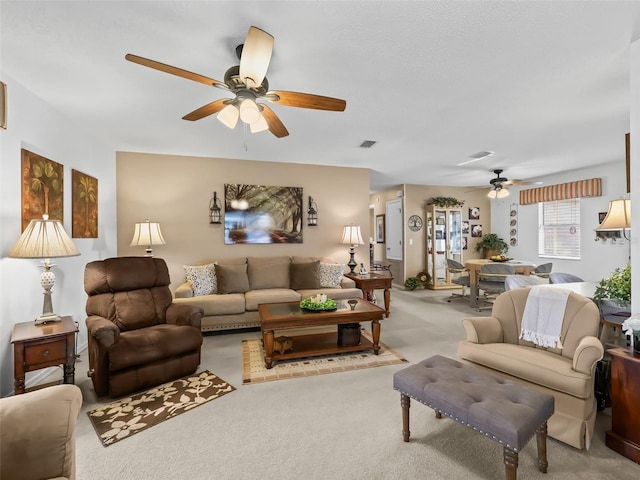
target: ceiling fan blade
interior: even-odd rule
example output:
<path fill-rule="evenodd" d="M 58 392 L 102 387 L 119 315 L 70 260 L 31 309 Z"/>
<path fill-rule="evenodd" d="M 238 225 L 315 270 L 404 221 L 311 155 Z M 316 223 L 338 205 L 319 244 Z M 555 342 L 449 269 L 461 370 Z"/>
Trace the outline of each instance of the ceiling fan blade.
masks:
<path fill-rule="evenodd" d="M 264 104 L 260 104 L 260 107 L 262 107 L 262 114 L 266 121 L 269 127 L 269 131 L 273 134 L 278 138 L 280 138 L 290 135 L 286 128 L 281 121 L 273 111 L 268 106 Z"/>
<path fill-rule="evenodd" d="M 257 27 L 251 26 L 246 37 L 242 50 L 240 61 L 240 78 L 246 84 L 248 88 L 260 86 L 266 74 L 270 61 L 273 49 L 274 41 L 274 37 Z"/>
<path fill-rule="evenodd" d="M 201 119 L 205 117 L 216 113 L 223 109 L 230 100 L 228 99 L 220 99 L 205 105 L 197 109 L 182 117 L 185 120 L 193 121 Z"/>
<path fill-rule="evenodd" d="M 505 185 L 521 186 L 532 185 L 540 185 L 544 182 L 540 181 L 527 181 L 519 180 L 515 179 L 517 180 L 511 180 L 504 183 L 502 184 Z"/>
<path fill-rule="evenodd" d="M 125 59 L 134 63 L 161 71 L 211 86 L 221 86 L 227 88 L 224 83 L 214 79 L 185 70 L 162 63 L 131 54 L 126 54 Z"/>
<path fill-rule="evenodd" d="M 341 99 L 311 94 L 285 91 L 270 91 L 263 97 L 271 102 L 281 105 L 304 108 L 333 111 L 344 111 L 346 107 L 346 101 Z"/>

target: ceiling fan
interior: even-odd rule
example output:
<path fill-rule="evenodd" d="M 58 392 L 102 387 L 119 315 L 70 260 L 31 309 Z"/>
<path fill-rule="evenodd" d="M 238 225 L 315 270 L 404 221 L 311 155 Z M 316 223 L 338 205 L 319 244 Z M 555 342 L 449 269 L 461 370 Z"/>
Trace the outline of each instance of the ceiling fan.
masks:
<path fill-rule="evenodd" d="M 497 177 L 490 180 L 490 190 L 487 195 L 490 199 L 497 198 L 506 198 L 510 193 L 507 187 L 511 185 L 518 186 L 537 184 L 541 184 L 543 182 L 539 182 L 516 180 L 509 180 L 501 175 L 503 171 L 502 169 L 496 169 L 492 171 Z"/>
<path fill-rule="evenodd" d="M 162 63 L 131 54 L 126 54 L 125 59 L 134 63 L 208 85 L 226 90 L 234 94 L 234 98 L 219 99 L 203 106 L 181 117 L 185 120 L 195 121 L 217 113 L 217 118 L 229 128 L 234 129 L 239 119 L 249 125 L 252 133 L 268 130 L 279 139 L 289 134 L 285 126 L 269 106 L 264 103 L 258 103 L 258 100 L 266 100 L 274 104 L 294 107 L 332 111 L 345 111 L 347 101 L 335 98 L 312 94 L 287 91 L 269 90 L 269 84 L 266 75 L 273 49 L 274 37 L 259 28 L 251 26 L 243 44 L 237 47 L 236 52 L 241 64 L 229 68 L 225 73 L 223 82 Z"/>

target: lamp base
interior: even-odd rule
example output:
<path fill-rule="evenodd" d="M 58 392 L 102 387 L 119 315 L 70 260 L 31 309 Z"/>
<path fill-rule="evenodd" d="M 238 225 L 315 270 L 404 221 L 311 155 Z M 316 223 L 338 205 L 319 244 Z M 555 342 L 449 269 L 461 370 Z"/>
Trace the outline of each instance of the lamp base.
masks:
<path fill-rule="evenodd" d="M 355 250 L 354 246 L 351 246 L 349 253 L 350 253 L 350 259 L 347 265 L 349 266 L 351 274 L 355 274 L 355 267 L 357 266 L 357 262 L 355 260 Z"/>
<path fill-rule="evenodd" d="M 61 317 L 55 314 L 44 314 L 35 319 L 35 325 L 39 325 L 48 323 L 61 321 Z"/>
<path fill-rule="evenodd" d="M 50 259 L 45 259 L 43 262 L 43 267 L 44 269 L 40 277 L 40 282 L 43 289 L 43 296 L 44 296 L 42 313 L 39 317 L 35 319 L 35 324 L 38 325 L 50 322 L 56 322 L 61 320 L 61 317 L 53 313 L 51 290 L 53 288 L 55 281 L 55 276 L 50 267 L 55 265 L 50 263 Z"/>

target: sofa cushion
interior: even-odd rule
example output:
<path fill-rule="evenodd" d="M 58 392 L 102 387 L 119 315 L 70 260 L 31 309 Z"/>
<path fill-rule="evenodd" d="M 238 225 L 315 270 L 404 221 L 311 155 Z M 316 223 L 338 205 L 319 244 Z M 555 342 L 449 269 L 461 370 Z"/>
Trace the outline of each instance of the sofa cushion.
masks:
<path fill-rule="evenodd" d="M 194 295 L 197 296 L 217 293 L 217 280 L 215 274 L 215 264 L 211 263 L 205 265 L 191 266 L 185 265 L 183 266 L 185 273 L 186 280 L 190 283 Z"/>
<path fill-rule="evenodd" d="M 320 288 L 341 288 L 341 281 L 346 265 L 344 264 L 335 264 L 320 262 L 319 268 Z"/>
<path fill-rule="evenodd" d="M 536 385 L 539 385 L 583 399 L 592 397 L 593 380 L 591 376 L 575 371 L 572 366 L 572 360 L 562 356 L 543 349 L 505 343 L 478 344 L 462 340 L 459 345 L 458 356 L 460 358 L 524 380 Z"/>
<path fill-rule="evenodd" d="M 288 289 L 264 289 L 248 291 L 245 295 L 245 307 L 247 311 L 254 311 L 258 310 L 258 305 L 262 303 L 272 303 L 297 301 L 301 300 L 300 294 L 293 290 L 286 288 Z"/>
<path fill-rule="evenodd" d="M 247 258 L 247 268 L 250 290 L 277 288 L 289 288 L 290 282 L 289 270 L 290 258 L 286 256 L 278 257 L 251 257 Z"/>
<path fill-rule="evenodd" d="M 244 293 L 250 289 L 247 273 L 247 264 L 229 265 L 216 264 L 216 273 L 218 289 L 218 293 L 222 294 L 237 293 Z"/>
<path fill-rule="evenodd" d="M 243 293 L 233 293 L 235 294 L 215 295 L 215 294 L 196 297 L 182 298 L 175 298 L 174 303 L 179 304 L 183 304 L 195 305 L 202 308 L 204 312 L 203 316 L 213 316 L 230 315 L 243 314 L 245 311 L 245 299 Z"/>
<path fill-rule="evenodd" d="M 297 290 L 304 289 L 315 289 L 320 288 L 319 266 L 320 262 L 315 260 L 314 262 L 302 263 L 291 263 L 289 267 L 290 269 L 290 283 L 291 289 Z"/>

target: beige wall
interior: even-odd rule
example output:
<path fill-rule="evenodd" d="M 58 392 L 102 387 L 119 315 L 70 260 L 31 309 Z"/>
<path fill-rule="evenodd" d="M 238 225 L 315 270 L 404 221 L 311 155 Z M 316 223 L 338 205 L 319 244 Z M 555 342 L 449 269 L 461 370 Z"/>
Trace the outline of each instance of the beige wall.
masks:
<path fill-rule="evenodd" d="M 423 221 L 423 227 L 416 233 L 404 227 L 404 262 L 387 261 L 392 265 L 392 270 L 396 284 L 403 284 L 407 277 L 414 276 L 420 271 L 426 269 L 425 242 L 425 206 L 430 198 L 439 196 L 456 198 L 464 201 L 463 214 L 463 220 L 468 220 L 468 213 L 469 207 L 480 207 L 480 218 L 476 223 L 483 224 L 483 233 L 489 233 L 491 225 L 491 202 L 487 195 L 487 189 L 471 190 L 467 187 L 457 187 L 422 185 L 401 185 L 373 194 L 369 197 L 373 215 L 384 213 L 386 202 L 397 198 L 398 192 L 402 192 L 404 208 L 404 225 L 407 225 L 407 219 L 412 215 L 419 215 Z M 473 238 L 468 234 L 468 250 L 463 252 L 463 259 L 480 258 L 480 253 L 475 252 L 474 248 L 479 239 Z M 375 246 L 376 259 L 386 260 L 384 256 L 384 245 L 379 244 Z"/>
<path fill-rule="evenodd" d="M 190 265 L 202 260 L 246 256 L 308 255 L 332 257 L 338 261 L 347 263 L 349 259 L 348 246 L 338 244 L 344 224 L 360 224 L 365 243 L 369 237 L 369 169 L 336 167 L 195 157 L 118 152 L 116 160 L 117 192 L 118 256 L 144 255 L 142 247 L 130 247 L 134 224 L 147 219 L 160 222 L 166 245 L 154 247 L 154 255 L 167 261 L 172 281 L 172 290 L 185 280 L 182 265 Z M 209 225 L 209 202 L 214 190 L 224 199 L 224 183 L 303 187 L 305 209 L 302 244 L 224 245 L 224 225 Z M 306 207 L 309 194 L 318 205 L 318 227 L 306 226 Z M 368 263 L 368 248 L 365 244 L 356 250 L 356 261 Z"/>

